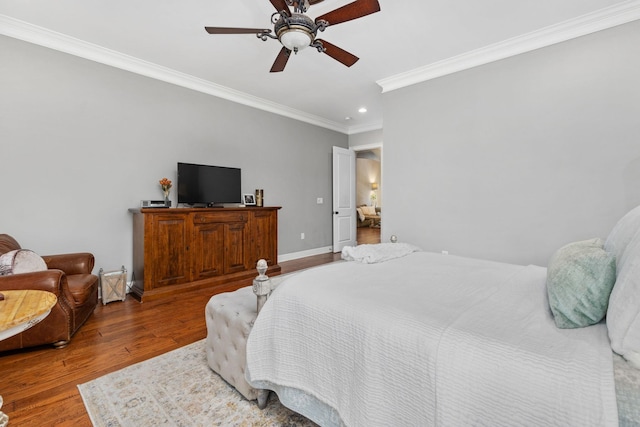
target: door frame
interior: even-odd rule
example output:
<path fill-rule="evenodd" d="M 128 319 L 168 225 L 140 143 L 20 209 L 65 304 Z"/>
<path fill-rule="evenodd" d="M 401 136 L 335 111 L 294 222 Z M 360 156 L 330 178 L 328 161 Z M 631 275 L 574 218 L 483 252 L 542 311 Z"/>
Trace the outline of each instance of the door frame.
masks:
<path fill-rule="evenodd" d="M 366 151 L 374 149 L 380 149 L 380 182 L 378 183 L 379 187 L 379 191 L 383 191 L 384 183 L 384 178 L 383 157 L 384 159 L 383 151 L 384 151 L 382 142 L 378 142 L 380 143 L 375 143 L 363 145 L 358 145 L 350 147 L 356 154 L 356 160 L 358 151 Z M 356 178 L 357 176 L 357 160 L 356 162 Z M 381 222 L 381 234 L 383 225 Z"/>
<path fill-rule="evenodd" d="M 381 168 L 380 173 L 380 178 L 379 189 L 382 190 L 384 181 L 383 154 L 384 149 L 383 146 L 383 142 L 367 144 L 360 145 L 350 146 L 346 148 L 353 150 L 356 154 L 357 159 L 357 152 L 362 151 L 367 151 L 373 149 L 380 149 L 380 164 Z M 353 194 L 355 194 L 356 181 L 354 179 L 354 188 L 352 188 Z M 381 233 L 385 223 L 381 223 Z M 335 200 L 335 195 L 332 193 L 332 200 Z M 335 242 L 333 242 L 331 247 L 335 247 Z M 356 177 L 357 175 L 357 161 L 356 163 Z M 333 232 L 333 220 L 332 222 L 332 234 Z M 357 213 L 354 211 L 354 217 Z"/>

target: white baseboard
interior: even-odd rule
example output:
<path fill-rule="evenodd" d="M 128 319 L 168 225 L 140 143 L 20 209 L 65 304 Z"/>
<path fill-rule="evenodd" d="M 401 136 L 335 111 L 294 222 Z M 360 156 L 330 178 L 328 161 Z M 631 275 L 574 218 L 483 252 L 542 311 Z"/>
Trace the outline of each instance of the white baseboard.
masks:
<path fill-rule="evenodd" d="M 326 246 L 328 247 L 323 247 L 292 253 L 286 254 L 282 254 L 278 255 L 278 263 L 293 260 L 302 258 L 310 256 L 318 255 L 332 252 L 332 246 Z"/>

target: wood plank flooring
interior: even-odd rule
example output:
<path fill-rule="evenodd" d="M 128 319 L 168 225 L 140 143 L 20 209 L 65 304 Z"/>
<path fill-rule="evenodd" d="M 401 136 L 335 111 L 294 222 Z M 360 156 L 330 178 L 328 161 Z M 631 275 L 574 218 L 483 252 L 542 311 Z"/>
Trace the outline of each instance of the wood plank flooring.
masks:
<path fill-rule="evenodd" d="M 191 343 L 206 337 L 204 308 L 212 295 L 209 290 L 200 290 L 172 298 L 140 303 L 129 295 L 125 302 L 115 302 L 98 306 L 85 325 L 80 328 L 66 348 L 56 350 L 50 346 L 0 353 L 0 394 L 4 400 L 2 411 L 9 415 L 9 426 L 92 426 L 78 391 L 77 385 Z M 283 274 L 339 260 L 340 254 L 329 253 L 280 263 Z"/>
<path fill-rule="evenodd" d="M 9 415 L 9 426 L 91 426 L 90 422 L 78 390 L 77 385 L 202 339 L 206 337 L 206 330 L 204 309 L 211 296 L 210 291 L 205 289 L 188 293 L 179 297 L 141 303 L 130 296 L 123 302 L 113 302 L 106 305 L 99 305 L 86 323 L 79 330 L 65 349 L 55 349 L 50 346 L 0 353 L 0 394 L 4 400 L 2 411 Z M 340 254 L 329 253 L 280 263 L 283 274 L 339 260 Z M 358 229 L 358 244 L 380 242 L 380 229 L 365 227 Z"/>
<path fill-rule="evenodd" d="M 372 227 L 361 227 L 357 229 L 357 244 L 371 244 L 380 243 L 381 239 L 380 234 L 380 228 Z"/>

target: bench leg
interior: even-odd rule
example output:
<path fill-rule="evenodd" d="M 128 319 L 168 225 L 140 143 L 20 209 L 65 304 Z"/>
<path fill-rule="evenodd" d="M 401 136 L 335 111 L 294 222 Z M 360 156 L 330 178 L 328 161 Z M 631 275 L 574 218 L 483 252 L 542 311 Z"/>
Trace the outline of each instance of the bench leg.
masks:
<path fill-rule="evenodd" d="M 259 409 L 263 409 L 267 406 L 267 402 L 269 397 L 270 390 L 266 390 L 262 389 L 258 391 L 257 402 Z"/>

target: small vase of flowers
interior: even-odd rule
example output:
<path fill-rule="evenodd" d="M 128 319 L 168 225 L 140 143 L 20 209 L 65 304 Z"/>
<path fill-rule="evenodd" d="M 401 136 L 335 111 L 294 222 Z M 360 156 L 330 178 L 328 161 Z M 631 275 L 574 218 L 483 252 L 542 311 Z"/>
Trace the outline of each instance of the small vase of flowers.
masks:
<path fill-rule="evenodd" d="M 171 202 L 169 199 L 170 190 L 172 186 L 172 181 L 165 177 L 166 178 L 162 178 L 159 182 L 161 186 L 163 192 L 164 198 L 164 202 L 166 207 L 170 207 L 171 206 Z"/>

